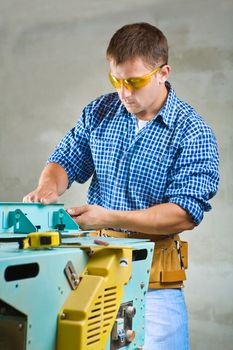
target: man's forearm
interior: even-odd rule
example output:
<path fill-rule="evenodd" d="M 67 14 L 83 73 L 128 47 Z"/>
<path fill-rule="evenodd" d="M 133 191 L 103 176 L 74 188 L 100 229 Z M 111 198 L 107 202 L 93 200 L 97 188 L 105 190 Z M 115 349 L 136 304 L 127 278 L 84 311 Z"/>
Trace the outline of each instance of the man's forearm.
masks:
<path fill-rule="evenodd" d="M 180 207 L 176 204 L 170 203 L 165 203 L 148 208 L 148 209 L 132 211 L 109 211 L 109 215 L 106 219 L 113 228 L 118 229 L 125 229 L 131 231 L 140 232 L 150 234 L 168 234 L 177 233 L 181 232 L 185 230 L 189 230 L 194 229 L 195 225 L 192 219 L 188 213 L 184 209 Z"/>
<path fill-rule="evenodd" d="M 57 194 L 60 195 L 64 193 L 67 188 L 68 184 L 68 179 L 67 174 L 64 169 L 63 167 L 56 163 L 50 163 L 46 165 L 41 174 L 39 179 L 38 186 L 40 188 L 45 187 L 50 188 L 56 190 Z"/>

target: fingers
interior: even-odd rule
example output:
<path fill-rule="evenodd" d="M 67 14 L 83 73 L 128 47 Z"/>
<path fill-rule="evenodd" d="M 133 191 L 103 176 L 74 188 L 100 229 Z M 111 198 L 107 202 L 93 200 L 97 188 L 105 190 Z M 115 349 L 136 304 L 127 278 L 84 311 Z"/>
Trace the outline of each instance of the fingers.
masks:
<path fill-rule="evenodd" d="M 67 209 L 68 214 L 73 217 L 76 217 L 81 215 L 85 212 L 87 211 L 88 207 L 87 205 L 83 205 L 85 206 L 78 207 L 74 207 Z"/>
<path fill-rule="evenodd" d="M 68 214 L 72 217 L 72 218 L 81 228 L 85 230 L 92 229 L 100 229 L 104 227 L 105 227 L 105 223 L 104 219 L 106 215 L 106 209 L 101 207 L 97 205 L 86 205 L 78 207 L 74 207 L 67 209 Z"/>
<path fill-rule="evenodd" d="M 34 194 L 33 193 L 29 193 L 29 194 L 23 197 L 23 202 L 25 203 L 36 202 L 37 201 Z"/>
<path fill-rule="evenodd" d="M 72 218 L 79 226 L 82 230 L 91 230 L 95 228 L 95 226 L 89 222 L 89 219 L 88 221 L 85 215 L 80 215 L 78 216 L 72 216 Z"/>
<path fill-rule="evenodd" d="M 90 206 L 86 205 L 79 207 L 74 207 L 67 209 L 68 214 L 69 214 L 72 218 L 79 226 L 81 228 L 84 230 L 87 230 L 91 228 L 89 225 L 90 223 L 89 215 L 88 214 L 88 210 L 90 210 Z"/>
<path fill-rule="evenodd" d="M 24 197 L 23 200 L 24 203 L 35 203 L 48 204 L 57 202 L 58 198 L 58 196 L 56 193 L 52 192 L 43 192 L 35 190 Z"/>

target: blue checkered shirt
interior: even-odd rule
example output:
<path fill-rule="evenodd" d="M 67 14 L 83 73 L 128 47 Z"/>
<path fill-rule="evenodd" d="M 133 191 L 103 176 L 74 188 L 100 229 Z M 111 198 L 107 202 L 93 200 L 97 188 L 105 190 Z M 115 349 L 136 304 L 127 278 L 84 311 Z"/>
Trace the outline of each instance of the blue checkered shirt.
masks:
<path fill-rule="evenodd" d="M 84 183 L 92 176 L 88 194 L 88 204 L 96 204 L 113 210 L 132 210 L 148 208 L 154 205 L 168 202 L 175 203 L 186 210 L 198 225 L 202 219 L 204 211 L 209 211 L 211 207 L 208 201 L 216 193 L 219 179 L 218 172 L 218 154 L 215 137 L 210 129 L 192 107 L 178 98 L 168 82 L 166 83 L 169 90 L 167 101 L 157 115 L 137 134 L 136 129 L 137 120 L 135 116 L 127 111 L 120 101 L 117 93 L 106 94 L 93 101 L 84 109 L 80 119 L 75 127 L 69 131 L 57 146 L 54 152 L 49 158 L 48 162 L 59 163 L 68 174 L 69 186 L 75 181 L 79 183 Z"/>

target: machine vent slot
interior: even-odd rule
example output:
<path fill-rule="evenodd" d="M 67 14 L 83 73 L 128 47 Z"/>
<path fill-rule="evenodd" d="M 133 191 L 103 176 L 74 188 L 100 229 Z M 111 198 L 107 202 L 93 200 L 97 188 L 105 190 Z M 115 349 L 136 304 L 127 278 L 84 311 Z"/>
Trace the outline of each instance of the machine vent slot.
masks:
<path fill-rule="evenodd" d="M 24 264 L 8 266 L 5 271 L 4 277 L 7 282 L 12 281 L 20 280 L 24 279 L 33 278 L 37 276 L 39 272 L 39 267 L 38 263 L 27 263 L 29 264 Z"/>
<path fill-rule="evenodd" d="M 133 250 L 132 255 L 132 261 L 135 261 L 146 260 L 147 256 L 148 256 L 148 252 L 147 249 L 141 249 L 137 250 Z"/>
<path fill-rule="evenodd" d="M 117 310 L 116 311 L 117 293 L 117 286 L 113 286 L 105 289 L 103 295 L 98 295 L 98 301 L 96 301 L 92 309 L 88 318 L 87 339 L 87 346 L 93 346 L 93 344 L 100 342 L 102 333 L 107 333 L 112 323 L 111 321 L 115 318 Z"/>

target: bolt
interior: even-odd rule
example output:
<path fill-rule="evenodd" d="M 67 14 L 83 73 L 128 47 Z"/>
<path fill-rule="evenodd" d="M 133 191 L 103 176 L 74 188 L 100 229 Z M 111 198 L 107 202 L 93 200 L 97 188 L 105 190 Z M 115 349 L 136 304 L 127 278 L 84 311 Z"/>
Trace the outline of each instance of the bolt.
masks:
<path fill-rule="evenodd" d="M 129 318 L 133 318 L 135 316 L 136 312 L 136 310 L 133 306 L 129 305 L 125 310 L 126 313 Z"/>
<path fill-rule="evenodd" d="M 142 283 L 141 281 L 140 286 L 142 290 L 145 286 L 145 283 L 143 282 Z"/>
<path fill-rule="evenodd" d="M 61 317 L 62 321 L 64 319 L 66 319 L 66 314 L 64 313 L 62 313 L 60 317 Z"/>
<path fill-rule="evenodd" d="M 72 273 L 71 276 L 72 279 L 75 280 L 76 280 L 77 275 L 75 274 L 77 273 Z"/>
<path fill-rule="evenodd" d="M 75 279 L 74 281 L 74 285 L 77 286 L 78 286 L 79 282 L 79 279 Z"/>
<path fill-rule="evenodd" d="M 20 322 L 18 325 L 19 330 L 22 330 L 23 326 L 22 322 L 21 324 Z"/>

